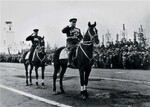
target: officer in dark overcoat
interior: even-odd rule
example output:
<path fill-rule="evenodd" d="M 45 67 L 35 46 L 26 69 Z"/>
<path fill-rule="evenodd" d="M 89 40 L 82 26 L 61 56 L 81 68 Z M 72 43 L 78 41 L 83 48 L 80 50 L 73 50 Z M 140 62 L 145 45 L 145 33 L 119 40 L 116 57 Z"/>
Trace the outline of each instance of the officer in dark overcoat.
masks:
<path fill-rule="evenodd" d="M 62 32 L 66 34 L 67 38 L 66 42 L 66 46 L 70 51 L 68 61 L 69 61 L 68 65 L 69 64 L 68 66 L 73 66 L 72 63 L 72 58 L 75 48 L 75 47 L 83 38 L 83 37 L 79 28 L 76 27 L 76 25 L 77 19 L 75 18 L 73 18 L 69 20 L 70 24 L 71 25 L 69 25 L 64 28 L 63 28 Z"/>
<path fill-rule="evenodd" d="M 31 41 L 32 43 L 31 49 L 30 50 L 29 61 L 32 61 L 32 57 L 35 49 L 37 47 L 38 43 L 41 38 L 38 34 L 39 29 L 34 29 L 32 34 L 27 37 L 26 40 L 27 41 Z M 27 63 L 28 63 L 28 62 L 27 61 Z"/>

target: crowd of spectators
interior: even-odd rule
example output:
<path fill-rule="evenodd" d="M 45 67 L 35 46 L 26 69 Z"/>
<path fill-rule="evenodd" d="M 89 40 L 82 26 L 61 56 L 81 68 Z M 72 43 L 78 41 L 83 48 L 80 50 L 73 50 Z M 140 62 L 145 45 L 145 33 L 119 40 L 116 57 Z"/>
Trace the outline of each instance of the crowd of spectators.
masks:
<path fill-rule="evenodd" d="M 98 54 L 95 58 L 95 62 L 94 66 L 96 67 L 103 68 L 111 68 L 128 69 L 149 69 L 150 67 L 150 47 L 145 47 L 145 45 L 136 41 L 132 42 L 131 40 L 127 41 L 126 40 L 124 41 L 116 41 L 115 45 L 113 42 L 109 43 L 109 45 L 105 46 L 102 44 L 98 50 Z"/>
<path fill-rule="evenodd" d="M 100 47 L 97 48 L 97 54 L 95 58 L 94 67 L 103 68 L 107 68 L 111 69 L 115 68 L 120 69 L 150 69 L 150 47 L 148 47 L 146 48 L 142 43 L 138 43 L 137 41 L 132 42 L 131 40 L 127 41 L 116 41 L 116 43 L 110 42 L 109 45 L 105 46 L 103 43 Z M 13 54 L 9 54 L 1 53 L 0 56 L 0 62 L 18 63 L 22 63 L 22 57 L 23 53 Z M 50 65 L 52 64 L 53 54 L 47 54 L 47 58 L 46 62 L 49 66 Z"/>
<path fill-rule="evenodd" d="M 22 63 L 22 57 L 23 53 L 13 54 L 9 54 L 1 53 L 0 56 L 0 62 L 4 62 L 15 63 Z M 52 54 L 46 54 L 46 63 L 49 65 L 53 64 L 52 63 Z"/>
<path fill-rule="evenodd" d="M 21 62 L 21 54 L 20 53 L 16 54 L 9 54 L 1 53 L 0 56 L 0 62 L 4 62 L 17 63 Z"/>

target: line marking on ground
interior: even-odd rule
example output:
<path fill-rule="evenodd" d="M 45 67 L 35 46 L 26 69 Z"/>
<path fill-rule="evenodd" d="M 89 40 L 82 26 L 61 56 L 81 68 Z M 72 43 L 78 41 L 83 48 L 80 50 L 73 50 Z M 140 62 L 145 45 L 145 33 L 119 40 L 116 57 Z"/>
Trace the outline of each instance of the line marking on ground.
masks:
<path fill-rule="evenodd" d="M 54 105 L 60 107 L 71 107 L 73 106 L 63 104 L 55 101 L 46 99 L 38 96 L 27 93 L 23 91 L 18 90 L 7 86 L 3 85 L 0 84 L 0 88 L 1 88 L 14 92 L 25 96 L 30 98 L 44 102 L 48 104 Z"/>
<path fill-rule="evenodd" d="M 132 80 L 122 79 L 112 78 L 106 77 L 102 77 L 98 76 L 100 77 L 93 76 L 89 76 L 89 79 L 99 79 L 103 80 L 114 81 L 127 82 L 137 83 L 146 84 L 150 84 L 150 81 L 146 81 L 138 80 Z M 72 75 L 68 74 L 70 75 L 66 75 L 65 77 L 74 76 Z"/>
<path fill-rule="evenodd" d="M 103 80 L 114 81 L 127 82 L 137 83 L 144 84 L 150 84 L 150 81 L 138 80 L 134 80 L 120 79 L 115 78 L 103 77 L 98 76 L 100 77 L 90 76 L 89 75 L 89 79 L 99 79 Z M 63 77 L 66 77 L 75 76 L 73 75 L 68 74 Z"/>
<path fill-rule="evenodd" d="M 139 83 L 150 84 L 150 82 L 148 81 L 144 81 L 136 80 L 132 80 L 120 79 L 112 78 L 98 77 L 93 77 L 93 76 L 89 78 L 94 79 L 100 79 L 104 80 L 115 81 L 128 82 Z"/>
<path fill-rule="evenodd" d="M 114 72 L 118 74 L 120 74 L 125 72 Z"/>

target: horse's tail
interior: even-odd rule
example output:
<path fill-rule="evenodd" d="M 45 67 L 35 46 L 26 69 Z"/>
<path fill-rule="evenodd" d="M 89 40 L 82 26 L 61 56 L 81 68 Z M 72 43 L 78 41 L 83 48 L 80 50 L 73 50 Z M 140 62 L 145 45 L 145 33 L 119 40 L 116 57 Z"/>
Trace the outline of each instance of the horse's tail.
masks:
<path fill-rule="evenodd" d="M 59 57 L 60 53 L 65 47 L 65 46 L 58 48 L 54 53 L 53 59 L 54 63 L 57 63 L 59 61 Z"/>

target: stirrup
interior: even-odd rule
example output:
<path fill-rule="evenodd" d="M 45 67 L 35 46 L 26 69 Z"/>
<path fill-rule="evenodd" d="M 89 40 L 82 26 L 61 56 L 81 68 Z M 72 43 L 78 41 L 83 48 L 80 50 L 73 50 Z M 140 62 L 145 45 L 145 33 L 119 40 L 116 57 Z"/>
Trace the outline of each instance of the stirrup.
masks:
<path fill-rule="evenodd" d="M 28 59 L 25 63 L 25 64 L 29 64 L 30 63 Z"/>
<path fill-rule="evenodd" d="M 67 67 L 72 68 L 76 68 L 76 67 L 73 63 L 69 63 L 67 66 Z"/>

